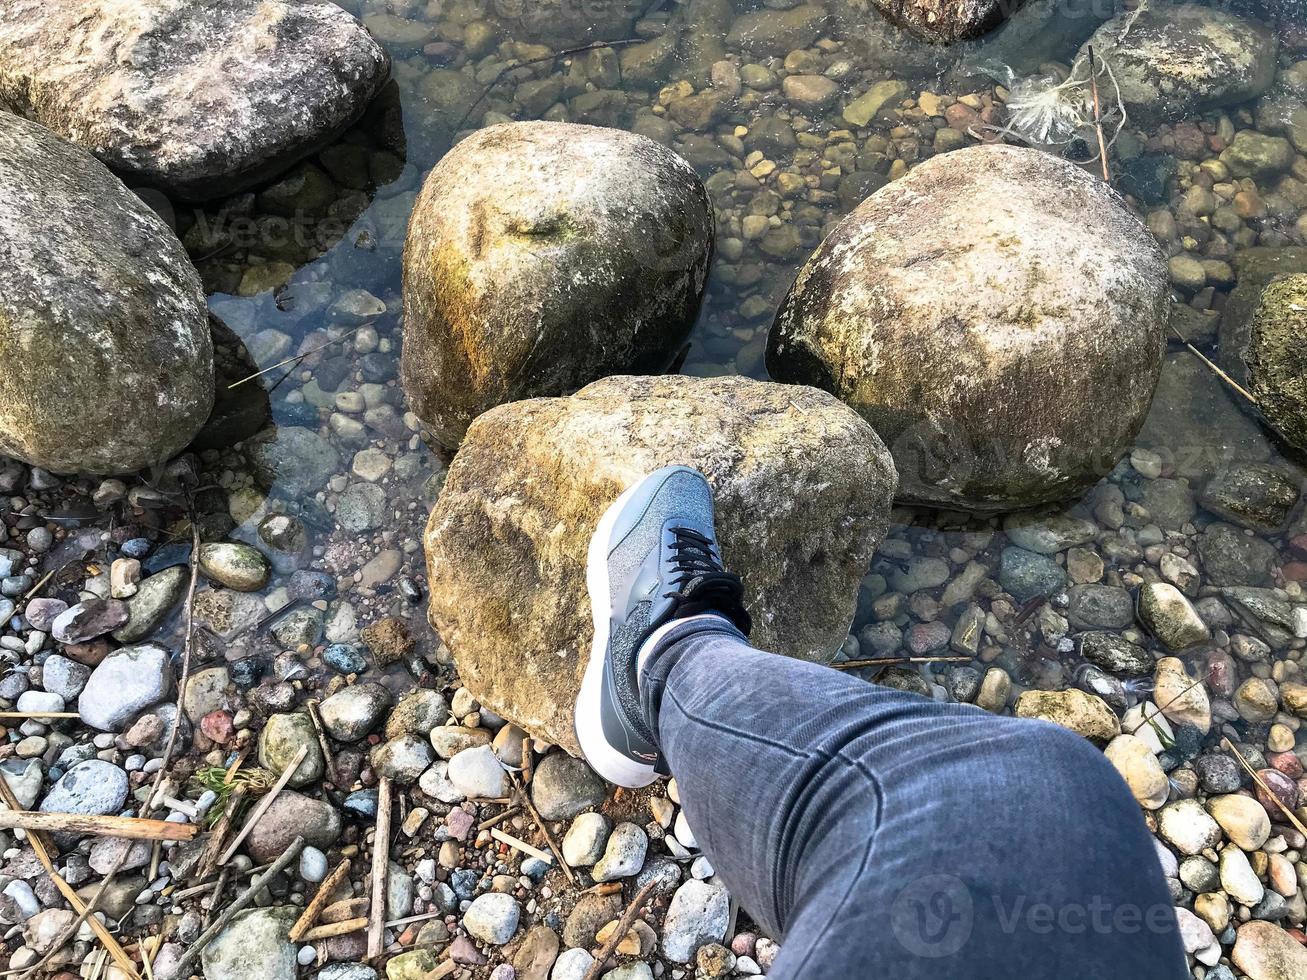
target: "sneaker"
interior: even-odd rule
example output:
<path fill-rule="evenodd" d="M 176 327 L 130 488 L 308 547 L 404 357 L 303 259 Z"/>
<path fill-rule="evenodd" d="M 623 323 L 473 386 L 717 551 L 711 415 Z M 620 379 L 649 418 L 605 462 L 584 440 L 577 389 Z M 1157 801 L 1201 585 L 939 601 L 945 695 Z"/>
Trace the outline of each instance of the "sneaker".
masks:
<path fill-rule="evenodd" d="M 578 740 L 589 764 L 608 781 L 631 789 L 647 786 L 664 772 L 655 735 L 643 717 L 637 685 L 641 648 L 655 631 L 673 621 L 706 614 L 722 616 L 747 634 L 750 620 L 742 604 L 743 590 L 740 578 L 724 571 L 715 534 L 711 490 L 701 473 L 687 466 L 672 466 L 653 472 L 625 491 L 607 510 L 590 542 L 587 575 L 595 637 L 574 714 Z"/>

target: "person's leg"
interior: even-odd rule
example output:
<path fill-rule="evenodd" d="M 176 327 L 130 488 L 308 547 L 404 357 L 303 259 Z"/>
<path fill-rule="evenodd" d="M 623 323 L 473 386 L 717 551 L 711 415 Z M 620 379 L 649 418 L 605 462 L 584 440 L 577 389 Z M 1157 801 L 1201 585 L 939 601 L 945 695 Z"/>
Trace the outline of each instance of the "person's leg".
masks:
<path fill-rule="evenodd" d="M 1098 750 L 1075 734 L 1047 723 L 992 716 L 971 706 L 942 703 L 860 681 L 829 668 L 758 652 L 726 620 L 702 616 L 666 625 L 642 652 L 639 686 L 643 710 L 677 783 L 688 821 L 706 855 L 741 905 L 784 943 L 771 978 L 853 977 L 938 978 L 1127 978 L 1181 980 L 1189 975 L 1155 848 L 1128 788 Z"/>

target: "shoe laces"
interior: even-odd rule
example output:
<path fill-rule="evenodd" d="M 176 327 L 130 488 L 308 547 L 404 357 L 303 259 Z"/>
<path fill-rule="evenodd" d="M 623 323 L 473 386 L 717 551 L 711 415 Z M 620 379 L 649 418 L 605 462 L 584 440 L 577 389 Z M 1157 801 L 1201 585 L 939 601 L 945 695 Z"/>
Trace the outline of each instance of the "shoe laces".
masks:
<path fill-rule="evenodd" d="M 698 531 L 684 527 L 673 527 L 672 560 L 675 572 L 672 582 L 676 588 L 663 594 L 665 598 L 677 600 L 673 618 L 682 618 L 709 612 L 721 614 L 747 635 L 751 628 L 751 619 L 743 604 L 743 584 L 738 575 L 725 571 L 712 540 Z"/>

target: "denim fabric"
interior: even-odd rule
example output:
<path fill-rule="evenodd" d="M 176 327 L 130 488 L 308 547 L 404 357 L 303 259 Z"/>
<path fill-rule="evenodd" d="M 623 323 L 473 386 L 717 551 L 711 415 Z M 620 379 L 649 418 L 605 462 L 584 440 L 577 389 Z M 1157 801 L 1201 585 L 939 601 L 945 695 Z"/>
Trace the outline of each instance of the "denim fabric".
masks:
<path fill-rule="evenodd" d="M 721 879 L 752 917 L 783 944 L 770 978 L 875 978 L 954 980 L 1185 980 L 1189 974 L 1154 842 L 1125 783 L 1097 748 L 1068 730 L 1043 722 L 995 716 L 972 706 L 942 703 L 868 683 L 826 667 L 755 651 L 732 626 L 700 618 L 672 627 L 648 654 L 640 680 L 642 706 L 675 778 L 690 826 Z"/>

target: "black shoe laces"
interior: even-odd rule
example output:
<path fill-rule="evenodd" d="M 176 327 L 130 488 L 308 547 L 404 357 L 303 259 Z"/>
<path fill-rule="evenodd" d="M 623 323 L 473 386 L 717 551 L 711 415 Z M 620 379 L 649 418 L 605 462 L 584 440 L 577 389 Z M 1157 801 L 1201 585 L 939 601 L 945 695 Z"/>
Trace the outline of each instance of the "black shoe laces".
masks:
<path fill-rule="evenodd" d="M 691 528 L 673 527 L 674 540 L 671 546 L 676 574 L 672 582 L 678 588 L 663 595 L 676 601 L 676 609 L 672 616 L 677 619 L 705 613 L 716 613 L 724 616 L 747 635 L 751 628 L 751 619 L 743 604 L 743 586 L 740 577 L 724 570 L 709 538 Z"/>

